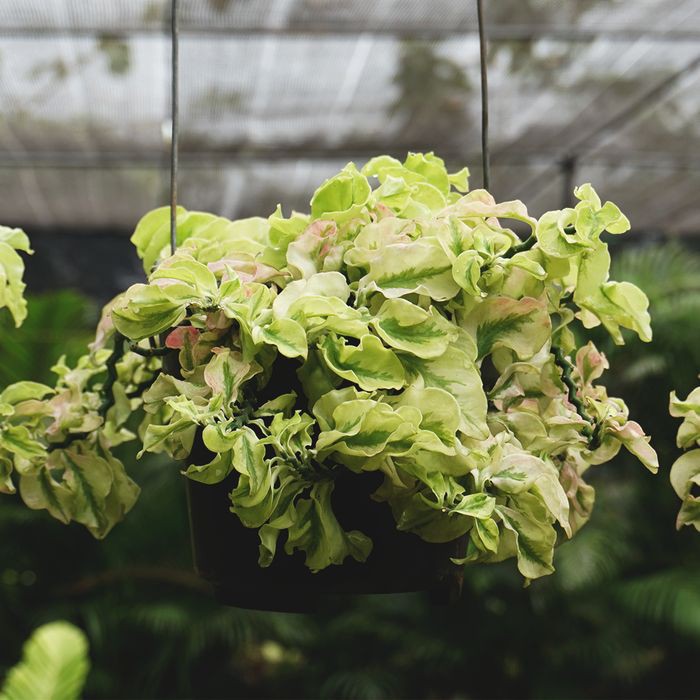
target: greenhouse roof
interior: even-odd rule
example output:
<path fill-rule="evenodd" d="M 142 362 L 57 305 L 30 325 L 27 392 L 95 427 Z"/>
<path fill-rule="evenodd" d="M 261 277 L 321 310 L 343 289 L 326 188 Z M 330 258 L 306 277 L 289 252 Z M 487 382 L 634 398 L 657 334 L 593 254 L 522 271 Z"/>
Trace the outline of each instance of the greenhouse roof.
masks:
<path fill-rule="evenodd" d="M 376 153 L 400 155 L 409 150 L 433 150 L 453 165 L 470 164 L 473 185 L 480 185 L 479 62 L 474 1 L 461 0 L 181 0 L 181 148 L 180 201 L 187 207 L 214 211 L 230 217 L 269 213 L 279 201 L 286 211 L 306 208 L 314 187 L 350 160 L 360 164 Z M 564 205 L 572 182 L 590 182 L 627 212 L 635 228 L 646 233 L 689 234 L 700 232 L 700 8 L 697 0 L 503 0 L 487 3 L 491 108 L 492 189 L 498 199 L 523 198 L 533 214 Z M 170 61 L 169 0 L 7 0 L 0 5 L 0 221 L 27 228 L 129 233 L 142 213 L 166 202 Z"/>

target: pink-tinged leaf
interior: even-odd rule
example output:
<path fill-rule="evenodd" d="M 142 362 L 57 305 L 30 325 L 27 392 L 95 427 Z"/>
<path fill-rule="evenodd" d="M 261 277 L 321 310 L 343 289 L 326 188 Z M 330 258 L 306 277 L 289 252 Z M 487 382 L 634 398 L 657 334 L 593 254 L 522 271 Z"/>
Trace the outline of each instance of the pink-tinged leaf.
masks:
<path fill-rule="evenodd" d="M 659 465 L 658 458 L 656 453 L 649 443 L 649 439 L 645 434 L 641 426 L 632 420 L 619 427 L 615 426 L 611 426 L 610 431 L 613 436 L 618 440 L 650 470 L 654 473 L 658 472 Z"/>
<path fill-rule="evenodd" d="M 224 281 L 231 278 L 231 272 L 234 272 L 240 281 L 244 283 L 253 282 L 266 283 L 281 275 L 280 271 L 271 266 L 256 262 L 251 259 L 232 257 L 228 257 L 212 262 L 208 263 L 208 268 L 215 273 L 223 273 L 222 278 Z"/>
<path fill-rule="evenodd" d="M 599 351 L 591 341 L 576 352 L 576 365 L 580 375 L 584 383 L 588 384 L 599 378 L 609 366 L 608 362 L 604 354 Z"/>
<path fill-rule="evenodd" d="M 173 330 L 167 337 L 165 343 L 166 347 L 173 349 L 180 349 L 185 346 L 186 343 L 191 346 L 195 344 L 200 334 L 199 330 L 191 326 L 180 326 Z"/>

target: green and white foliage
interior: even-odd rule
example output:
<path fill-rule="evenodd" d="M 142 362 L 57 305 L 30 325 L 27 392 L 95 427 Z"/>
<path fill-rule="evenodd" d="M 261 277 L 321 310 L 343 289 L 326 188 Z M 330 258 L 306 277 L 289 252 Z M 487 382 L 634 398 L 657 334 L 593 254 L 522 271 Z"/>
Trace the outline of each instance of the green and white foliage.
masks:
<path fill-rule="evenodd" d="M 656 472 L 657 458 L 639 424 L 629 421 L 626 405 L 596 384 L 608 362 L 591 343 L 578 347 L 571 327 L 604 325 L 618 344 L 628 328 L 646 342 L 651 338 L 646 296 L 636 286 L 608 280 L 610 257 L 602 233 L 622 234 L 630 224 L 614 204 L 602 203 L 589 184 L 576 190 L 578 205 L 533 219 L 520 201 L 498 203 L 484 190 L 469 191 L 467 169 L 451 174 L 434 154 L 410 154 L 403 163 L 386 155 L 373 159 L 360 171 L 351 163 L 315 191 L 309 213 L 284 216 L 280 207 L 269 217 L 232 221 L 207 213 L 177 210 L 177 251 L 170 255 L 167 207 L 148 213 L 139 223 L 132 239 L 143 262 L 148 282 L 131 286 L 106 308 L 91 352 L 74 370 L 59 365 L 56 388 L 19 384 L 2 394 L 1 479 L 4 491 L 18 489 L 31 507 L 43 507 L 62 520 L 77 519 L 101 537 L 132 506 L 137 491 L 109 450 L 117 443 L 138 436 L 143 452 L 164 452 L 185 463 L 184 474 L 208 485 L 231 479 L 231 515 L 260 533 L 260 566 L 284 552 L 302 551 L 311 570 L 369 557 L 373 543 L 362 531 L 346 531 L 334 515 L 333 500 L 339 472 L 379 472 L 384 481 L 372 497 L 390 507 L 398 528 L 435 543 L 468 537 L 467 562 L 494 562 L 513 557 L 527 580 L 552 573 L 556 541 L 573 535 L 590 517 L 595 492 L 584 480 L 588 468 L 611 460 L 623 446 Z M 157 373 L 161 358 L 147 350 L 153 345 L 179 359 L 177 372 Z M 200 432 L 210 458 L 189 459 L 193 443 Z M 508 225 L 511 220 L 531 231 L 523 242 Z"/>
<path fill-rule="evenodd" d="M 687 451 L 677 459 L 671 468 L 670 479 L 675 492 L 682 501 L 682 505 L 677 520 L 677 527 L 680 528 L 685 525 L 692 525 L 700 532 L 700 386 L 691 391 L 686 400 L 680 400 L 673 391 L 670 398 L 670 412 L 672 416 L 684 418 L 677 435 L 677 447 Z"/>
<path fill-rule="evenodd" d="M 24 291 L 26 287 L 23 278 L 25 267 L 22 258 L 17 251 L 33 254 L 28 237 L 22 230 L 0 226 L 0 308 L 7 307 L 13 318 L 16 326 L 19 327 L 27 316 L 27 304 L 24 298 Z"/>

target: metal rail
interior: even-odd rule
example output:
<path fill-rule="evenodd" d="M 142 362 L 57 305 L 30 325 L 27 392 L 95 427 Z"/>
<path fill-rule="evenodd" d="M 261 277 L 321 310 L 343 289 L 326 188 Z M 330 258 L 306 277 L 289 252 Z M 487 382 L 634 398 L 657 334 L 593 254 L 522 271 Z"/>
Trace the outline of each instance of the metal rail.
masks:
<path fill-rule="evenodd" d="M 573 158 L 579 165 L 585 156 L 589 162 L 587 155 L 599 145 L 602 140 L 609 138 L 631 121 L 640 117 L 657 107 L 662 101 L 675 87 L 681 79 L 700 69 L 700 54 L 697 54 L 691 61 L 674 73 L 658 81 L 649 89 L 628 105 L 612 115 L 595 129 L 584 134 L 572 142 L 565 144 L 559 151 L 559 161 L 568 158 Z M 549 182 L 536 189 L 538 183 L 545 178 L 550 178 L 556 174 L 549 170 L 530 181 L 516 193 L 515 197 L 526 201 L 538 196 L 549 186 Z M 626 158 L 626 154 L 617 159 Z"/>
<path fill-rule="evenodd" d="M 250 165 L 256 163 L 282 163 L 303 160 L 314 162 L 364 162 L 381 151 L 398 158 L 404 157 L 411 145 L 387 147 L 385 143 L 354 148 L 350 147 L 329 149 L 289 148 L 249 148 L 232 146 L 223 148 L 207 147 L 191 151 L 180 149 L 177 168 L 190 170 L 223 168 L 235 165 Z M 152 169 L 167 170 L 168 166 L 163 160 L 162 149 L 142 150 L 136 151 L 40 151 L 4 152 L 0 170 L 29 168 L 44 169 Z M 692 153 L 680 155 L 649 151 L 651 152 L 593 153 L 577 161 L 577 168 L 588 165 L 610 168 L 628 167 L 632 169 L 672 171 L 700 171 L 700 157 Z M 560 166 L 563 158 L 559 150 L 543 151 L 535 152 L 508 152 L 492 156 L 492 164 L 495 168 L 514 166 Z M 447 154 L 446 161 L 450 167 L 479 162 L 480 153 L 455 153 L 453 147 L 431 143 L 430 149 Z"/>
<path fill-rule="evenodd" d="M 479 34 L 478 30 L 469 24 L 458 24 L 434 28 L 395 27 L 386 28 L 336 23 L 311 27 L 273 27 L 255 26 L 245 27 L 225 25 L 199 25 L 183 22 L 179 30 L 190 39 L 208 40 L 212 35 L 222 37 L 250 37 L 274 35 L 279 37 L 300 38 L 322 37 L 339 38 L 355 41 L 360 34 L 389 39 L 433 41 Z M 490 26 L 485 35 L 489 42 L 528 42 L 546 39 L 575 43 L 588 43 L 602 38 L 608 41 L 626 43 L 647 39 L 654 42 L 675 43 L 682 41 L 700 41 L 700 32 L 692 29 L 655 30 L 651 28 L 628 29 L 604 28 L 590 30 L 568 27 L 533 27 L 513 25 Z M 46 26 L 24 27 L 0 27 L 0 40 L 39 38 L 52 39 L 65 36 L 91 38 L 105 35 L 118 37 L 133 36 L 162 38 L 164 30 L 155 24 L 151 27 L 141 25 L 77 27 L 56 27 Z"/>

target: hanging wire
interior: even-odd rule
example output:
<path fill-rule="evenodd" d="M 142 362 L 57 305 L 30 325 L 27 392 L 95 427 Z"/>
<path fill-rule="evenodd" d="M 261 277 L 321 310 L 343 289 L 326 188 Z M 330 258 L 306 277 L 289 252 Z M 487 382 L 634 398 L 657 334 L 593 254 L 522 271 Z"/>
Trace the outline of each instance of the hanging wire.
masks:
<path fill-rule="evenodd" d="M 170 160 L 170 239 L 171 253 L 175 252 L 177 246 L 176 235 L 177 201 L 177 187 L 179 124 L 179 38 L 178 15 L 178 0 L 171 0 L 171 127 Z"/>
<path fill-rule="evenodd" d="M 482 126 L 481 134 L 482 150 L 482 158 L 483 188 L 488 190 L 490 185 L 490 162 L 488 138 L 489 121 L 488 98 L 487 53 L 487 49 L 484 24 L 482 0 L 476 0 L 477 6 L 477 15 L 480 51 L 481 95 L 481 104 Z"/>

